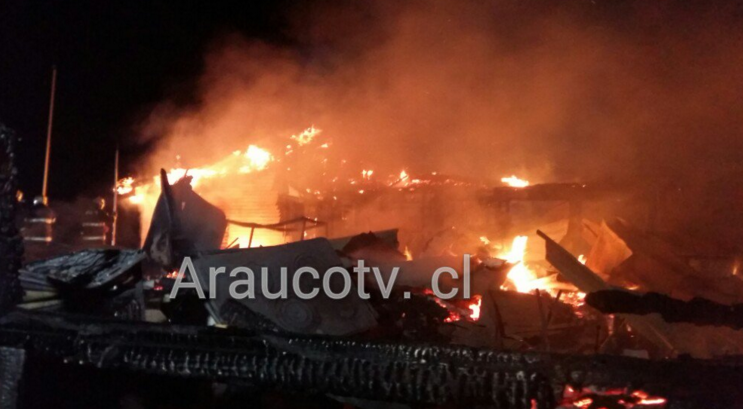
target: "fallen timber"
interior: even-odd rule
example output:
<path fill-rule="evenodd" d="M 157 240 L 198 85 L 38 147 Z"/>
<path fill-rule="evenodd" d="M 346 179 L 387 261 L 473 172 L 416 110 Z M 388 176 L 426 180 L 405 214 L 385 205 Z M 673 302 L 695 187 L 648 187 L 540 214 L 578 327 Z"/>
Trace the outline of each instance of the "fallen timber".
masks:
<path fill-rule="evenodd" d="M 557 405 L 559 395 L 565 385 L 634 388 L 668 398 L 670 407 L 726 407 L 743 399 L 743 373 L 738 367 L 697 360 L 651 361 L 624 357 L 509 352 L 448 345 L 386 343 L 327 337 L 311 337 L 228 329 L 99 320 L 16 310 L 0 318 L 0 345 L 3 351 L 19 351 L 20 356 L 35 356 L 75 365 L 176 377 L 223 381 L 240 381 L 259 386 L 382 401 L 421 404 L 480 404 L 500 408 L 551 408 Z"/>

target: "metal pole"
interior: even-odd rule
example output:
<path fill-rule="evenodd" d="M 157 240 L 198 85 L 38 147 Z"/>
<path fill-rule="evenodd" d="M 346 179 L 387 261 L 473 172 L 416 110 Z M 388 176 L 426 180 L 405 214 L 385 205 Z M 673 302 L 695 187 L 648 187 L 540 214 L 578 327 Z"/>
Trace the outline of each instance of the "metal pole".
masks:
<path fill-rule="evenodd" d="M 116 232 L 118 205 L 118 198 L 117 187 L 119 176 L 119 147 L 117 142 L 115 154 L 114 173 L 113 197 L 112 204 L 112 215 L 111 242 L 111 246 L 116 246 Z"/>
<path fill-rule="evenodd" d="M 48 184 L 49 166 L 51 143 L 53 119 L 57 72 L 56 66 L 52 66 L 52 78 L 50 102 L 48 119 L 47 138 L 46 145 L 45 162 L 43 183 L 42 190 L 42 197 L 45 202 L 47 201 L 47 190 Z"/>

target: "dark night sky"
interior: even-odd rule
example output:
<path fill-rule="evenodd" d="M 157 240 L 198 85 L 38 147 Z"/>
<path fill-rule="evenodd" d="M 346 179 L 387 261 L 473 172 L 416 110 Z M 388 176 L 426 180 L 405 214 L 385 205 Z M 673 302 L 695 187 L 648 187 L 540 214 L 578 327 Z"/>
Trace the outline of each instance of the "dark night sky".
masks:
<path fill-rule="evenodd" d="M 83 0 L 75 1 L 42 1 L 4 0 L 0 7 L 0 121 L 13 128 L 22 139 L 19 161 L 22 189 L 29 195 L 39 194 L 41 187 L 51 72 L 53 63 L 58 66 L 58 81 L 52 150 L 49 196 L 53 199 L 71 199 L 80 194 L 94 195 L 102 193 L 113 176 L 112 163 L 116 141 L 122 144 L 122 172 L 132 171 L 126 167 L 148 147 L 136 144 L 130 133 L 132 123 L 166 95 L 189 99 L 190 85 L 201 69 L 203 50 L 211 39 L 223 32 L 239 31 L 246 36 L 272 42 L 282 42 L 282 1 L 243 1 L 231 3 L 203 2 L 170 2 L 158 0 L 110 1 Z"/>

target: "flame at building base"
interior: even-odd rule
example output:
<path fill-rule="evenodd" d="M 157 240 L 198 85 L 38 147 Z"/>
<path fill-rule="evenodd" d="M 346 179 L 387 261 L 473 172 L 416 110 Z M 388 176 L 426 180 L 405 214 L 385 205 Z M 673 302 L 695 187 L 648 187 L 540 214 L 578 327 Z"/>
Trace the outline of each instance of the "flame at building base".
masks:
<path fill-rule="evenodd" d="M 512 290 L 523 293 L 531 293 L 537 290 L 546 292 L 554 297 L 559 294 L 566 294 L 562 301 L 576 306 L 582 305 L 586 294 L 579 291 L 573 286 L 567 283 L 562 283 L 557 280 L 557 274 L 544 271 L 539 271 L 527 262 L 527 250 L 528 236 L 516 236 L 512 241 L 510 248 L 506 251 L 501 251 L 496 257 L 500 258 L 513 265 L 507 276 L 506 281 L 501 287 L 502 290 Z M 479 239 L 486 245 L 491 243 L 485 236 Z M 582 254 L 579 258 L 585 264 L 585 258 Z"/>

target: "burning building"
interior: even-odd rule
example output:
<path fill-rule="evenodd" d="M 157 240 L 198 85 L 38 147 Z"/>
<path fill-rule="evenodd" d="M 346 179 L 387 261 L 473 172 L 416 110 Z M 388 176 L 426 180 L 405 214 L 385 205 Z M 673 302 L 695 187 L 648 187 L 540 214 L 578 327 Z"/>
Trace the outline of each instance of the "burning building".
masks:
<path fill-rule="evenodd" d="M 738 165 L 740 105 L 737 55 L 743 50 L 738 13 L 715 10 L 690 15 L 671 5 L 614 5 L 636 19 L 614 21 L 615 9 L 593 3 L 555 13 L 549 6 L 450 2 L 397 5 L 382 1 L 358 6 L 302 10 L 286 25 L 295 37 L 275 43 L 227 35 L 208 47 L 190 101 L 157 103 L 134 129 L 148 147 L 114 188 L 118 206 L 137 217 L 140 233 L 132 246 L 89 248 L 23 264 L 12 218 L 15 138 L 0 126 L 4 162 L 0 162 L 0 260 L 0 373 L 0 409 L 18 402 L 49 406 L 22 381 L 46 378 L 32 371 L 40 363 L 89 381 L 92 391 L 107 383 L 121 396 L 132 376 L 150 380 L 156 397 L 173 391 L 206 395 L 207 405 L 244 406 L 246 402 L 274 406 L 414 407 L 579 408 L 724 408 L 741 406 L 743 331 L 739 198 Z M 333 290 L 306 297 L 318 282 Z M 236 298 L 230 291 L 242 287 L 249 296 Z M 648 44 L 660 44 L 661 53 L 647 53 Z"/>

